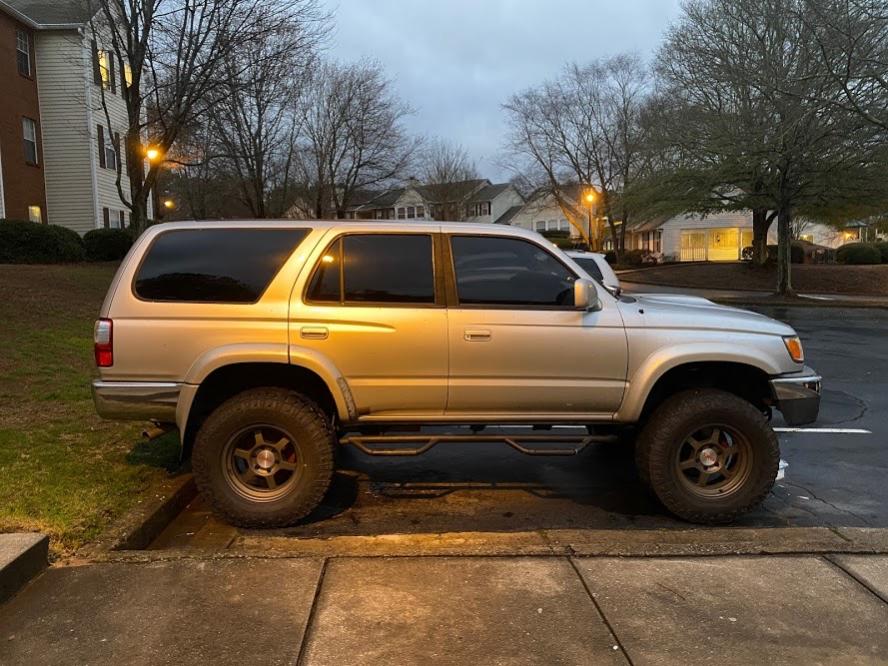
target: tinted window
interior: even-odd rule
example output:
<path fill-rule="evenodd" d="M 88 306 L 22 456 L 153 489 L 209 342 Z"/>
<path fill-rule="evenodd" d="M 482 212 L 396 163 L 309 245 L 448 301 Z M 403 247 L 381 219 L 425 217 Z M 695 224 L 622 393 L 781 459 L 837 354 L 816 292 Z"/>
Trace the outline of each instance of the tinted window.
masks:
<path fill-rule="evenodd" d="M 597 262 L 591 258 L 582 258 L 572 257 L 575 262 L 590 276 L 600 282 L 603 282 L 603 276 Z"/>
<path fill-rule="evenodd" d="M 435 303 L 435 295 L 431 235 L 369 234 L 365 235 L 347 235 L 332 245 L 318 263 L 308 289 L 308 300 L 315 301 L 355 303 L 365 302 L 388 303 Z M 344 284 L 340 284 L 340 276 L 344 277 Z"/>
<path fill-rule="evenodd" d="M 308 300 L 326 302 L 340 302 L 341 298 L 340 274 L 341 264 L 341 240 L 337 240 L 321 257 L 311 281 L 308 292 Z"/>
<path fill-rule="evenodd" d="M 576 278 L 566 267 L 551 254 L 539 246 L 527 241 L 509 238 L 455 236 L 451 240 L 458 295 L 461 304 L 519 305 L 524 306 L 572 306 L 574 302 L 573 284 Z"/>
<path fill-rule="evenodd" d="M 160 234 L 153 242 L 135 278 L 135 293 L 145 300 L 166 301 L 247 303 L 256 302 L 293 251 L 310 232 L 306 229 L 196 229 L 171 231 Z"/>

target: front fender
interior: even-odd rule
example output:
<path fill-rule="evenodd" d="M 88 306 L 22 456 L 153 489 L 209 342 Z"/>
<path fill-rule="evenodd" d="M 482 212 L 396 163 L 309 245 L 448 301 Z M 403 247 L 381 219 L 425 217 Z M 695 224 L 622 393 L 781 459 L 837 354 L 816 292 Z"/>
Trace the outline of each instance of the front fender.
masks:
<path fill-rule="evenodd" d="M 770 376 L 785 372 L 769 345 L 762 346 L 760 338 L 757 345 L 751 340 L 749 345 L 739 345 L 732 350 L 724 341 L 688 343 L 659 348 L 644 358 L 630 376 L 623 402 L 615 418 L 618 422 L 635 423 L 639 419 L 648 396 L 655 385 L 667 372 L 683 365 L 704 362 L 723 362 L 746 365 L 758 369 Z M 777 338 L 782 354 L 786 353 L 781 339 Z"/>

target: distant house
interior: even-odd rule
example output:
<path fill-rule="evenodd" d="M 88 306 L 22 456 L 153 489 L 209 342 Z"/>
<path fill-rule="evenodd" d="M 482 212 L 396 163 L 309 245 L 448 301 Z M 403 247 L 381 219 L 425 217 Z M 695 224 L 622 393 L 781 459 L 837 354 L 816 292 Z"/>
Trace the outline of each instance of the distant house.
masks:
<path fill-rule="evenodd" d="M 523 203 L 522 197 L 510 183 L 494 184 L 484 178 L 457 182 L 425 185 L 413 180 L 403 187 L 388 190 L 365 202 L 351 207 L 345 216 L 354 219 L 402 220 L 408 221 L 439 220 L 464 221 L 478 223 L 506 223 L 509 218 Z"/>
<path fill-rule="evenodd" d="M 18 32 L 4 31 L 4 35 L 16 33 L 16 50 L 0 48 L 0 56 L 18 66 L 16 87 L 0 86 L 4 93 L 4 114 L 10 104 L 21 105 L 19 88 L 36 86 L 40 114 L 32 119 L 33 125 L 23 124 L 23 142 L 29 155 L 37 155 L 37 164 L 27 162 L 29 169 L 15 169 L 16 179 L 34 180 L 39 172 L 45 194 L 45 207 L 38 219 L 35 208 L 42 203 L 32 182 L 29 186 L 28 215 L 34 221 L 48 221 L 83 233 L 95 228 L 124 226 L 127 222 L 127 208 L 120 198 L 117 187 L 118 165 L 121 169 L 121 183 L 124 193 L 129 191 L 125 153 L 121 148 L 128 123 L 122 91 L 128 84 L 128 72 L 118 70 L 101 29 L 94 35 L 80 0 L 0 0 L 0 15 L 12 20 Z M 8 170 L 17 151 L 11 151 L 3 141 L 3 168 Z M 21 216 L 23 201 L 16 203 L 15 217 Z M 26 123 L 27 111 L 21 110 L 22 119 L 18 124 Z M 24 72 L 27 57 L 32 69 Z"/>
<path fill-rule="evenodd" d="M 553 193 L 547 190 L 540 190 L 532 195 L 511 220 L 512 225 L 539 232 L 548 231 L 568 231 L 571 237 L 579 239 L 583 236 L 579 229 L 570 222 L 564 211 Z M 561 188 L 561 196 L 568 207 L 585 213 L 589 212 L 585 204 L 581 203 L 582 195 L 582 188 L 578 185 L 569 185 Z M 582 224 L 584 233 L 589 234 L 588 224 L 589 220 L 585 217 L 576 222 Z M 592 214 L 598 214 L 593 207 Z"/>
<path fill-rule="evenodd" d="M 741 257 L 742 248 L 752 245 L 753 230 L 751 211 L 718 212 L 707 216 L 687 214 L 629 225 L 626 231 L 626 249 L 640 249 L 662 254 L 665 261 L 738 261 Z M 860 228 L 854 225 L 840 229 L 817 223 L 804 223 L 797 230 L 798 238 L 814 244 L 832 248 L 860 239 Z M 769 243 L 776 243 L 777 225 L 775 220 L 769 231 Z M 605 247 L 610 250 L 612 243 L 607 241 Z"/>

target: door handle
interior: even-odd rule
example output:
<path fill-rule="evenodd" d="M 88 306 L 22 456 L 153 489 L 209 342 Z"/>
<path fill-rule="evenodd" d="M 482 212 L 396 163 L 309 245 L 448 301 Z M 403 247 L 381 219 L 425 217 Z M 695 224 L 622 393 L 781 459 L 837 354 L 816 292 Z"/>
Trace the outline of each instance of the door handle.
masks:
<path fill-rule="evenodd" d="M 489 341 L 491 338 L 491 333 L 489 330 L 473 329 L 466 329 L 464 333 L 464 340 L 471 342 L 478 342 Z"/>
<path fill-rule="evenodd" d="M 301 327 L 301 337 L 305 339 L 320 340 L 324 340 L 328 338 L 329 332 L 326 327 Z"/>

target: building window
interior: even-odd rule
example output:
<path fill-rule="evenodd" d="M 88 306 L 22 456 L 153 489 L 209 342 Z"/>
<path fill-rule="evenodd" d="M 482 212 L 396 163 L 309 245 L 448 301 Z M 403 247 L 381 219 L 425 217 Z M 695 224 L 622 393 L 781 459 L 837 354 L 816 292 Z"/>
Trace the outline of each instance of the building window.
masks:
<path fill-rule="evenodd" d="M 415 219 L 416 215 L 415 207 L 411 206 L 407 208 L 407 218 L 410 219 Z"/>
<path fill-rule="evenodd" d="M 17 65 L 19 74 L 29 77 L 31 76 L 30 35 L 26 32 L 17 28 L 16 33 L 16 51 Z"/>
<path fill-rule="evenodd" d="M 419 218 L 424 219 L 425 217 L 425 211 L 424 206 L 417 206 L 416 209 L 416 217 Z"/>
<path fill-rule="evenodd" d="M 23 132 L 23 140 L 25 160 L 29 165 L 38 165 L 37 126 L 35 120 L 28 118 L 23 118 L 22 122 Z"/>
<path fill-rule="evenodd" d="M 397 209 L 397 218 L 400 219 L 406 219 L 406 209 L 402 207 Z"/>
<path fill-rule="evenodd" d="M 110 211 L 108 207 L 103 207 L 102 211 L 103 215 L 103 228 L 110 228 Z"/>
<path fill-rule="evenodd" d="M 559 230 L 566 231 L 570 231 L 570 224 L 568 220 L 566 219 L 561 219 L 559 222 Z"/>
<path fill-rule="evenodd" d="M 115 76 L 115 68 L 114 59 L 111 53 L 106 50 L 98 50 L 95 40 L 93 43 L 93 58 L 94 80 L 97 85 L 101 85 L 103 89 L 116 93 L 117 86 Z"/>
<path fill-rule="evenodd" d="M 121 229 L 125 228 L 125 211 L 120 210 L 122 211 L 118 211 L 114 226 L 114 228 Z"/>
<path fill-rule="evenodd" d="M 38 205 L 29 205 L 28 209 L 29 221 L 36 223 L 42 223 L 42 208 Z"/>
<path fill-rule="evenodd" d="M 536 221 L 534 225 L 535 227 L 535 231 L 540 232 L 545 231 L 546 229 L 546 222 L 544 221 Z"/>
<path fill-rule="evenodd" d="M 106 132 L 103 126 L 97 124 L 97 135 L 99 162 L 101 168 L 105 168 L 116 171 L 118 167 L 118 159 L 120 143 L 120 137 L 119 133 L 114 133 Z"/>

